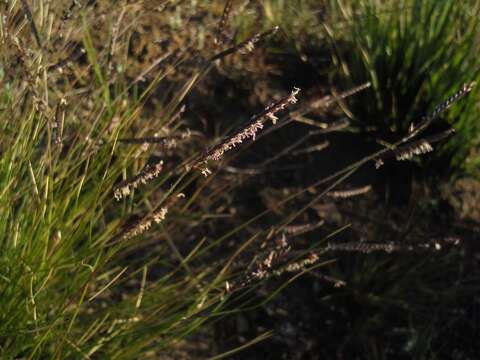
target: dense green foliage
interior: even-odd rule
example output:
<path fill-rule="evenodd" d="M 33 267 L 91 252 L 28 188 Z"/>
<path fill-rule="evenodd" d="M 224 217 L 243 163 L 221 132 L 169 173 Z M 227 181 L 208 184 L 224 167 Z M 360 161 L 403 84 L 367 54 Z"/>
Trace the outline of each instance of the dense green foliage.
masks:
<path fill-rule="evenodd" d="M 430 1 L 415 0 L 393 1 L 362 0 L 347 1 L 338 0 L 330 3 L 331 16 L 327 28 L 335 49 L 334 58 L 340 69 L 338 80 L 346 84 L 356 84 L 368 81 L 372 83 L 371 89 L 350 100 L 349 105 L 355 125 L 375 134 L 383 140 L 391 141 L 405 135 L 412 123 L 417 123 L 424 114 L 445 98 L 445 94 L 452 94 L 464 84 L 478 80 L 480 73 L 480 59 L 477 55 L 480 44 L 478 36 L 480 25 L 478 18 L 480 11 L 480 4 L 475 1 L 460 2 L 452 0 Z M 442 122 L 453 125 L 458 133 L 435 156 L 444 156 L 459 171 L 470 169 L 468 156 L 479 144 L 477 115 L 478 111 L 476 91 L 469 101 L 463 102 L 438 121 L 436 128 L 442 129 Z"/>

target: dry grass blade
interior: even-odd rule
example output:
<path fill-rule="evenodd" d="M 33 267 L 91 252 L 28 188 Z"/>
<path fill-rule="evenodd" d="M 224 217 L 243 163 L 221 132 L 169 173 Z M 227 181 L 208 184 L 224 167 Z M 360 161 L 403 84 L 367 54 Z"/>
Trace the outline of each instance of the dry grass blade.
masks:
<path fill-rule="evenodd" d="M 303 143 L 309 138 L 314 135 L 311 131 L 309 133 L 296 141 L 290 145 L 283 148 L 280 152 L 276 153 L 273 157 L 269 158 L 268 158 L 259 165 L 260 169 L 267 166 L 281 158 L 285 156 L 290 154 L 295 155 L 295 152 L 292 152 L 293 148 L 294 149 Z"/>
<path fill-rule="evenodd" d="M 129 267 L 124 267 L 116 276 L 103 287 L 89 298 L 88 301 L 90 302 L 93 300 L 105 291 L 115 283 L 125 272 L 128 268 Z"/>
<path fill-rule="evenodd" d="M 224 33 L 233 4 L 233 0 L 227 0 L 223 11 L 222 16 L 218 24 L 215 34 L 214 42 L 216 46 L 220 46 L 223 44 L 225 37 L 226 37 Z"/>
<path fill-rule="evenodd" d="M 339 93 L 333 92 L 333 95 L 328 95 L 319 99 L 314 99 L 309 102 L 307 106 L 311 109 L 326 108 L 339 101 L 343 100 L 360 92 L 371 87 L 371 82 L 367 82 L 346 91 Z"/>
<path fill-rule="evenodd" d="M 299 155 L 306 154 L 314 152 L 322 151 L 329 147 L 330 143 L 327 139 L 326 141 L 322 142 L 322 143 L 314 145 L 301 149 L 292 152 L 293 157 L 294 156 L 298 156 Z"/>
<path fill-rule="evenodd" d="M 207 360 L 218 360 L 227 358 L 231 358 L 231 356 L 245 349 L 249 348 L 258 343 L 264 341 L 272 336 L 273 336 L 273 331 L 269 331 L 262 334 L 242 345 L 234 349 L 213 357 L 212 357 Z"/>
<path fill-rule="evenodd" d="M 136 77 L 132 83 L 132 85 L 136 84 L 136 83 L 145 81 L 148 74 L 164 61 L 177 53 L 178 52 L 168 52 L 159 57 L 150 65 Z"/>
<path fill-rule="evenodd" d="M 30 24 L 31 29 L 34 35 L 35 41 L 36 41 L 39 48 L 41 49 L 43 48 L 41 39 L 38 31 L 31 11 L 27 1 L 25 0 L 21 0 L 22 8 Z"/>
<path fill-rule="evenodd" d="M 47 70 L 49 72 L 57 70 L 62 71 L 62 68 L 66 66 L 71 62 L 73 63 L 79 60 L 86 52 L 82 45 L 75 45 L 70 51 L 70 53 L 62 59 L 58 61 L 55 63 L 48 65 Z"/>
<path fill-rule="evenodd" d="M 245 54 L 253 51 L 256 44 L 260 42 L 266 38 L 274 34 L 278 31 L 279 27 L 278 26 L 274 27 L 274 28 L 264 32 L 256 34 L 242 42 L 223 51 L 211 57 L 208 61 L 208 64 L 221 59 L 231 54 L 238 52 Z"/>

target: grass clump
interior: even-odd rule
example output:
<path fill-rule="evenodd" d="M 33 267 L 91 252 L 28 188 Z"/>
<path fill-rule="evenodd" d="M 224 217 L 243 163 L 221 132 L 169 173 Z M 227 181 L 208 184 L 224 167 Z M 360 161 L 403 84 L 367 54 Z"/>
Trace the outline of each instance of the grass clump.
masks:
<path fill-rule="evenodd" d="M 303 179 L 291 156 L 310 156 L 329 147 L 329 142 L 304 143 L 349 125 L 348 120 L 318 122 L 304 117 L 314 111 L 317 115 L 335 103 L 368 88 L 374 80 L 358 82 L 330 95 L 314 90 L 307 96 L 291 84 L 285 90 L 266 88 L 275 94 L 259 101 L 254 115 L 247 119 L 219 101 L 208 103 L 209 86 L 221 70 L 243 72 L 243 62 L 274 36 L 304 32 L 289 2 L 275 1 L 239 5 L 231 1 L 210 7 L 208 2 L 111 2 L 106 0 L 93 2 L 72 1 L 55 8 L 48 1 L 0 3 L 0 190 L 0 356 L 7 358 L 162 358 L 206 323 L 233 314 L 262 307 L 300 276 L 314 270 L 318 279 L 340 288 L 346 281 L 317 272 L 320 267 L 332 263 L 331 253 L 416 252 L 443 250 L 442 240 L 416 239 L 411 244 L 383 239 L 364 242 L 357 238 L 338 244 L 331 237 L 337 234 L 330 225 L 327 238 L 318 229 L 330 220 L 319 200 L 340 201 L 369 193 L 373 186 L 334 188 L 366 165 L 380 164 L 393 156 L 400 161 L 430 150 L 428 142 L 438 133 L 419 140 L 418 136 L 455 101 L 473 91 L 470 85 L 447 88 L 439 99 L 446 100 L 412 127 L 405 137 L 328 175 L 313 172 Z M 240 156 L 253 142 L 279 129 L 296 131 L 299 125 L 316 128 L 269 155 L 267 146 L 254 147 L 255 165 Z M 268 25 L 235 31 L 229 23 L 229 17 L 260 7 Z M 263 293 L 261 304 L 255 286 L 278 277 L 282 285 Z M 265 339 L 272 334 L 265 329 L 239 344 L 240 348 Z M 285 188 L 259 191 L 269 177 Z M 201 106 L 228 116 L 207 120 Z M 294 27 L 281 30 L 275 22 L 295 20 Z M 311 1 L 300 1 L 300 11 L 307 17 Z M 301 178 L 306 185 L 295 187 L 290 179 Z M 214 140 L 208 142 L 207 127 L 213 128 Z M 234 354 L 230 346 L 218 358 Z M 215 72 L 207 85 L 201 82 Z M 402 268 L 392 268 L 393 278 Z M 240 103 L 236 92 L 231 98 Z M 309 238 L 306 234 L 319 231 Z"/>
<path fill-rule="evenodd" d="M 465 83 L 478 80 L 480 72 L 480 61 L 476 54 L 479 47 L 478 37 L 479 25 L 477 20 L 480 9 L 478 2 L 470 1 L 459 3 L 451 0 L 439 1 L 406 0 L 398 2 L 390 1 L 362 0 L 347 2 L 338 0 L 329 3 L 330 13 L 327 29 L 334 46 L 334 59 L 340 69 L 338 79 L 344 83 L 371 82 L 372 88 L 348 102 L 354 124 L 361 129 L 372 133 L 381 140 L 388 141 L 408 133 L 409 127 L 423 116 L 426 108 L 438 102 L 445 94 L 453 92 Z M 470 169 L 469 156 L 478 144 L 478 128 L 476 117 L 478 96 L 476 90 L 469 100 L 454 108 L 435 123 L 434 129 L 444 129 L 453 126 L 457 132 L 438 153 L 460 172 Z"/>
<path fill-rule="evenodd" d="M 141 37 L 152 26 L 152 12 L 165 21 L 172 35 L 180 24 L 192 26 L 192 12 L 199 11 L 194 5 L 166 4 L 151 9 L 140 2 L 122 3 L 112 14 L 110 2 L 75 2 L 54 8 L 42 0 L 32 8 L 28 1 L 0 3 L 0 122 L 0 186 L 0 227 L 2 231 L 0 242 L 0 355 L 5 358 L 116 358 L 156 357 L 171 349 L 207 321 L 220 316 L 231 293 L 238 290 L 228 284 L 243 284 L 240 279 L 251 270 L 237 261 L 240 254 L 258 238 L 266 237 L 274 223 L 262 226 L 253 233 L 243 230 L 268 212 L 252 219 L 236 215 L 231 199 L 241 181 L 228 181 L 215 173 L 229 160 L 224 153 L 255 137 L 265 127 L 296 102 L 299 89 L 264 106 L 264 110 L 208 148 L 203 134 L 189 127 L 182 115 L 187 97 L 207 73 L 225 57 L 237 53 L 249 54 L 276 32 L 276 28 L 248 36 L 242 41 L 229 42 L 212 52 L 213 45 L 205 49 L 199 36 L 191 37 L 191 44 Z M 218 219 L 230 219 L 228 231 L 220 232 Z M 215 29 L 202 25 L 212 45 Z M 255 282 L 267 277 L 270 264 L 260 277 L 252 277 Z M 238 243 L 224 244 L 234 238 Z"/>
<path fill-rule="evenodd" d="M 180 251 L 167 234 L 174 234 L 177 242 L 193 230 L 175 231 L 166 219 L 167 213 L 174 221 L 172 226 L 181 228 L 182 191 L 188 182 L 180 186 L 183 167 L 159 166 L 163 160 L 174 158 L 180 152 L 188 159 L 189 153 L 182 147 L 193 138 L 177 113 L 186 94 L 200 74 L 198 68 L 185 82 L 181 91 L 170 92 L 160 107 L 150 101 L 153 91 L 161 85 L 168 89 L 176 80 L 166 80 L 186 57 L 182 54 L 168 62 L 168 66 L 145 67 L 134 76 L 129 74 L 131 62 L 129 51 L 137 20 L 145 17 L 145 9 L 132 4 L 123 4 L 114 17 L 106 17 L 100 9 L 77 1 L 54 10 L 44 1 L 31 9 L 26 1 L 0 4 L 1 31 L 0 88 L 1 139 L 0 182 L 2 187 L 0 206 L 2 237 L 0 241 L 0 353 L 2 358 L 135 358 L 141 354 L 153 356 L 176 343 L 206 320 L 205 308 L 212 315 L 222 306 L 222 283 L 214 281 L 220 264 L 205 266 L 209 260 L 197 258 L 205 239 Z M 122 194 L 126 198 L 119 203 L 115 198 L 115 188 L 129 186 Z M 140 237 L 153 224 L 157 225 L 156 235 Z"/>

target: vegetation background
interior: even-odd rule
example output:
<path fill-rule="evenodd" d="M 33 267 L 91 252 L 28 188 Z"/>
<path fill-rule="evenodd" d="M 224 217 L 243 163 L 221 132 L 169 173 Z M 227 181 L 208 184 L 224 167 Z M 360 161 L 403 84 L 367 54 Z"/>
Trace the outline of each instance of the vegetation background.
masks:
<path fill-rule="evenodd" d="M 123 1 L 97 0 L 5 0 L 0 3 L 0 356 L 6 359 L 223 359 L 476 359 L 480 357 L 479 220 L 478 143 L 479 13 L 478 1 L 432 0 L 244 0 L 222 1 L 181 0 Z"/>

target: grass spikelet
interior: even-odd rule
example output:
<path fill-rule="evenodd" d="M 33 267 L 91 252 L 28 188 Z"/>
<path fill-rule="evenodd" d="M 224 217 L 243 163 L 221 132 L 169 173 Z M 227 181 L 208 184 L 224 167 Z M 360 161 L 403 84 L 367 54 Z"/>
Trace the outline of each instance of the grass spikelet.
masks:
<path fill-rule="evenodd" d="M 441 141 L 447 138 L 455 132 L 455 129 L 452 128 L 447 130 L 440 133 L 428 136 L 415 141 L 412 141 L 404 145 L 401 145 L 395 148 L 387 149 L 381 156 L 374 159 L 376 169 L 380 168 L 384 164 L 384 160 L 390 157 L 394 157 L 398 160 L 407 160 L 411 159 L 415 155 L 421 155 L 433 151 L 433 147 L 431 144 Z"/>
<path fill-rule="evenodd" d="M 256 34 L 250 38 L 243 42 L 239 44 L 238 51 L 239 53 L 244 54 L 252 53 L 255 48 L 256 44 L 263 40 L 265 38 L 276 33 L 278 31 L 279 27 L 277 26 L 272 29 L 265 32 L 260 33 Z"/>
<path fill-rule="evenodd" d="M 256 256 L 255 260 L 251 268 L 254 268 L 248 272 L 243 279 L 240 279 L 236 281 L 227 282 L 226 287 L 227 292 L 235 291 L 245 287 L 253 283 L 270 277 L 273 273 L 275 267 L 290 253 L 291 248 L 284 233 L 275 239 L 275 245 L 273 249 Z"/>
<path fill-rule="evenodd" d="M 247 277 L 247 282 L 250 282 L 254 280 L 260 280 L 267 277 L 271 271 L 272 267 L 276 264 L 290 252 L 291 248 L 287 241 L 286 235 L 282 235 L 281 237 L 277 239 L 275 247 L 266 254 L 262 256 L 255 262 L 254 269 Z"/>
<path fill-rule="evenodd" d="M 131 179 L 124 182 L 117 186 L 114 190 L 114 196 L 117 201 L 129 195 L 133 189 L 137 188 L 141 185 L 147 183 L 158 176 L 163 168 L 163 161 L 160 161 L 153 165 L 146 165 L 142 171 Z"/>
<path fill-rule="evenodd" d="M 243 55 L 249 54 L 255 50 L 255 45 L 259 42 L 264 38 L 277 32 L 278 28 L 278 26 L 271 30 L 264 33 L 260 33 L 256 34 L 249 39 L 241 43 L 239 47 L 238 48 L 238 52 Z"/>
<path fill-rule="evenodd" d="M 447 110 L 456 102 L 470 93 L 476 85 L 475 81 L 466 84 L 459 90 L 457 92 L 435 107 L 433 111 L 422 118 L 418 125 L 411 125 L 408 136 L 407 135 L 403 140 L 404 143 L 417 135 L 428 127 L 434 119 Z"/>
<path fill-rule="evenodd" d="M 263 128 L 266 121 L 270 119 L 275 124 L 277 119 L 276 114 L 278 112 L 285 109 L 289 104 L 294 104 L 298 101 L 296 97 L 300 90 L 299 88 L 294 88 L 291 93 L 291 94 L 272 104 L 266 107 L 265 110 L 250 119 L 249 124 L 229 137 L 221 143 L 206 152 L 193 166 L 195 168 L 201 169 L 204 175 L 207 175 L 211 172 L 202 165 L 206 164 L 209 161 L 217 161 L 221 159 L 224 153 L 232 149 L 247 139 L 255 140 L 256 134 Z"/>
<path fill-rule="evenodd" d="M 355 189 L 347 190 L 332 191 L 327 194 L 327 195 L 333 198 L 340 199 L 344 199 L 361 195 L 365 194 L 371 190 L 373 186 L 369 185 Z"/>
<path fill-rule="evenodd" d="M 180 198 L 184 198 L 186 196 L 182 193 L 170 197 L 165 203 L 158 207 L 150 214 L 146 216 L 140 220 L 127 227 L 127 228 L 119 237 L 119 239 L 125 241 L 131 239 L 140 235 L 150 229 L 153 223 L 159 224 L 164 221 L 169 210 Z"/>
<path fill-rule="evenodd" d="M 310 266 L 314 265 L 320 259 L 318 255 L 314 252 L 312 252 L 306 257 L 298 261 L 290 263 L 272 272 L 272 275 L 276 276 L 280 276 L 286 273 L 297 273 L 305 270 Z"/>
<path fill-rule="evenodd" d="M 314 230 L 323 225 L 325 220 L 321 220 L 316 222 L 299 225 L 293 225 L 285 227 L 284 232 L 284 233 L 289 235 L 292 236 L 298 236 Z"/>
<path fill-rule="evenodd" d="M 408 160 L 412 159 L 414 155 L 420 155 L 428 153 L 433 151 L 434 150 L 432 146 L 428 141 L 423 140 L 413 145 L 409 146 L 405 149 L 401 151 L 397 152 L 397 154 L 396 159 L 400 161 L 404 160 Z"/>
<path fill-rule="evenodd" d="M 293 104 L 295 104 L 298 100 L 296 97 L 300 91 L 300 89 L 295 87 L 289 96 L 285 97 L 279 101 L 275 103 L 273 103 L 266 108 L 263 114 L 262 118 L 265 117 L 271 120 L 274 125 L 275 125 L 278 119 L 276 116 L 276 113 L 285 109 L 288 105 Z"/>
<path fill-rule="evenodd" d="M 53 137 L 55 144 L 62 148 L 63 145 L 63 135 L 65 116 L 65 109 L 67 105 L 67 102 L 65 98 L 61 98 L 56 107 L 54 121 L 53 119 L 52 125 Z"/>
<path fill-rule="evenodd" d="M 400 244 L 396 244 L 392 242 L 386 243 L 373 243 L 353 242 L 349 242 L 338 244 L 334 244 L 330 243 L 324 248 L 322 252 L 338 251 L 366 253 L 377 252 L 379 251 L 389 253 L 404 251 L 405 252 L 428 250 L 440 251 L 445 247 L 442 245 L 457 245 L 461 242 L 457 239 L 452 240 L 448 238 L 442 241 L 438 240 L 428 243 L 423 243 L 407 245 Z"/>
<path fill-rule="evenodd" d="M 330 243 L 325 247 L 324 252 L 334 251 L 357 252 L 364 253 L 368 253 L 376 251 L 381 251 L 389 253 L 400 250 L 401 247 L 392 243 L 373 243 L 351 242 L 339 244 L 334 244 Z"/>

